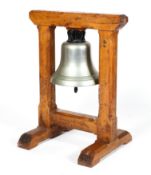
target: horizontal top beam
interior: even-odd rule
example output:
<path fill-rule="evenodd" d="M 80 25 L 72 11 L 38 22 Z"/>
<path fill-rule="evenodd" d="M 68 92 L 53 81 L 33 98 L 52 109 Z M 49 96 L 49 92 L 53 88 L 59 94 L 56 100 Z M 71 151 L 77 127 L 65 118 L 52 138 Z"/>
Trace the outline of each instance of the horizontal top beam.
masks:
<path fill-rule="evenodd" d="M 103 30 L 117 30 L 125 25 L 128 21 L 128 17 L 124 15 L 117 15 L 103 14 L 85 13 L 76 13 L 64 12 L 46 11 L 41 11 L 35 10 L 37 11 L 31 11 L 29 15 L 30 17 L 30 18 L 34 24 L 38 25 L 57 26 L 63 26 L 69 28 L 79 28 L 84 29 L 89 28 Z"/>

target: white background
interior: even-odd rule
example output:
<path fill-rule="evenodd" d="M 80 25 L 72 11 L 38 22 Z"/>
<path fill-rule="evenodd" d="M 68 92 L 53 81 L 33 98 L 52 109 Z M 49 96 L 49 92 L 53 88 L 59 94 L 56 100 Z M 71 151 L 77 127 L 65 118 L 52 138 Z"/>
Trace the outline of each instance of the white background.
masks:
<path fill-rule="evenodd" d="M 117 175 L 137 174 L 139 175 L 143 174 L 147 175 L 151 174 L 150 164 L 151 160 L 151 91 L 151 44 L 151 6 L 149 0 L 94 0 L 29 0 L 31 1 L 23 0 L 6 0 L 0 2 L 0 174 L 3 175 L 25 175 L 29 174 L 46 175 L 50 174 L 59 175 L 97 175 L 101 174 L 106 175 L 116 174 Z M 119 14 L 126 14 L 129 18 L 129 22 L 119 33 L 118 66 L 118 87 L 117 112 L 119 128 L 125 129 L 131 132 L 133 136 L 133 141 L 125 146 L 123 146 L 104 158 L 99 164 L 93 168 L 89 168 L 77 165 L 76 161 L 82 149 L 94 142 L 96 137 L 91 134 L 74 130 L 54 139 L 44 142 L 34 149 L 27 151 L 17 147 L 17 142 L 21 134 L 37 126 L 38 111 L 37 108 L 39 100 L 39 86 L 38 39 L 38 34 L 37 29 L 28 18 L 28 12 L 33 9 L 84 12 Z M 78 94 L 73 94 L 73 88 L 57 87 L 57 103 L 60 108 L 96 115 L 98 111 L 98 96 L 97 92 L 98 86 L 90 87 L 80 88 Z M 98 54 L 98 36 L 97 31 L 88 30 L 86 38 L 92 44 L 92 60 L 97 68 Z M 65 29 L 57 28 L 56 33 L 56 57 L 58 66 L 60 58 L 60 45 L 67 38 Z"/>

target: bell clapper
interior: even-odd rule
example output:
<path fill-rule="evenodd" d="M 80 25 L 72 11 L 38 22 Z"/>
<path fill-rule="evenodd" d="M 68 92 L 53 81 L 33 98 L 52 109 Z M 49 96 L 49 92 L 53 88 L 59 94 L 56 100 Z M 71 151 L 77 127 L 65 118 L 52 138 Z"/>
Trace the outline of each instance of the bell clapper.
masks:
<path fill-rule="evenodd" d="M 74 93 L 77 93 L 78 91 L 78 87 L 74 87 Z"/>

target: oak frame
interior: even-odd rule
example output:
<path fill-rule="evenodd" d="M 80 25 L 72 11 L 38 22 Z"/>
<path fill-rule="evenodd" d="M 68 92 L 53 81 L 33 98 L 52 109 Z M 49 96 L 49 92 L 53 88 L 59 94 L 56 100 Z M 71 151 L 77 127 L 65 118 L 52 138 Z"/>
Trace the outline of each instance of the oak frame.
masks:
<path fill-rule="evenodd" d="M 19 139 L 18 146 L 26 149 L 30 149 L 38 145 L 42 141 L 59 135 L 63 132 L 72 129 L 77 129 L 93 133 L 97 135 L 97 141 L 82 151 L 78 159 L 78 163 L 85 166 L 91 167 L 97 164 L 103 156 L 109 153 L 120 145 L 128 143 L 132 138 L 129 132 L 117 129 L 116 104 L 116 89 L 117 67 L 117 42 L 118 32 L 128 21 L 127 16 L 123 15 L 94 14 L 80 13 L 51 12 L 51 11 L 31 11 L 29 15 L 32 22 L 38 26 L 39 36 L 39 51 L 40 73 L 40 93 L 39 116 L 39 123 L 37 128 L 23 134 Z M 57 26 L 63 26 L 67 28 L 85 29 L 89 28 L 98 30 L 99 36 L 99 111 L 98 118 L 92 116 L 65 111 L 57 109 L 55 98 L 55 86 L 50 82 L 50 78 L 55 70 L 55 36 L 54 31 Z"/>

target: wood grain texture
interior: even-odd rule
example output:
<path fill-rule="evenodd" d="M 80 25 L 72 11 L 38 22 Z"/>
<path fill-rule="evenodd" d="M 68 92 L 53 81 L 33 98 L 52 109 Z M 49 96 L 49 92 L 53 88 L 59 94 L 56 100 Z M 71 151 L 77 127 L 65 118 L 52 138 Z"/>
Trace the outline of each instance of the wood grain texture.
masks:
<path fill-rule="evenodd" d="M 79 157 L 78 162 L 81 166 L 82 165 L 89 167 L 92 167 L 97 164 L 100 160 L 102 158 L 109 153 L 118 147 L 123 144 L 126 144 L 132 140 L 132 138 L 130 134 L 126 131 L 120 130 L 118 130 L 116 139 L 115 139 L 109 143 L 100 142 L 100 140 L 98 140 L 93 144 L 84 149 L 81 153 Z"/>
<path fill-rule="evenodd" d="M 117 38 L 118 32 L 116 31 L 99 31 L 100 43 L 100 49 L 99 70 L 99 116 L 97 122 L 97 126 L 98 130 L 97 134 L 98 138 L 105 142 L 109 142 L 116 138 L 116 133 L 117 128 L 116 123 L 116 87 L 117 67 Z"/>
<path fill-rule="evenodd" d="M 120 28 L 124 26 L 128 21 L 128 20 L 127 16 L 123 15 L 118 15 L 102 14 L 84 13 L 71 13 L 47 11 L 31 11 L 30 14 L 30 18 L 33 22 L 33 23 L 37 25 L 56 26 L 64 26 L 68 28 L 88 28 L 104 30 L 115 30 Z"/>
<path fill-rule="evenodd" d="M 97 131 L 96 122 L 96 118 L 95 116 L 91 116 L 89 115 L 76 113 L 62 110 L 57 110 L 54 115 L 53 120 L 54 124 L 59 125 L 57 126 L 65 127 L 69 129 L 77 129 L 85 131 L 95 133 L 96 135 Z"/>
<path fill-rule="evenodd" d="M 31 149 L 35 147 L 41 142 L 49 138 L 52 138 L 57 136 L 61 134 L 62 133 L 60 128 L 56 127 L 58 126 L 54 126 L 50 128 L 49 128 L 38 126 L 38 127 L 21 135 L 21 136 L 18 142 L 18 146 L 25 149 Z"/>
<path fill-rule="evenodd" d="M 40 74 L 40 95 L 39 114 L 39 125 L 42 126 L 50 127 L 52 123 L 50 122 L 52 121 L 51 119 L 52 111 L 55 110 L 56 106 L 55 101 L 55 87 L 54 85 L 50 83 L 50 79 L 55 70 L 55 56 L 54 52 L 55 46 L 55 39 L 54 30 L 56 30 L 52 27 L 46 26 L 38 26 L 39 36 L 39 54 Z"/>

